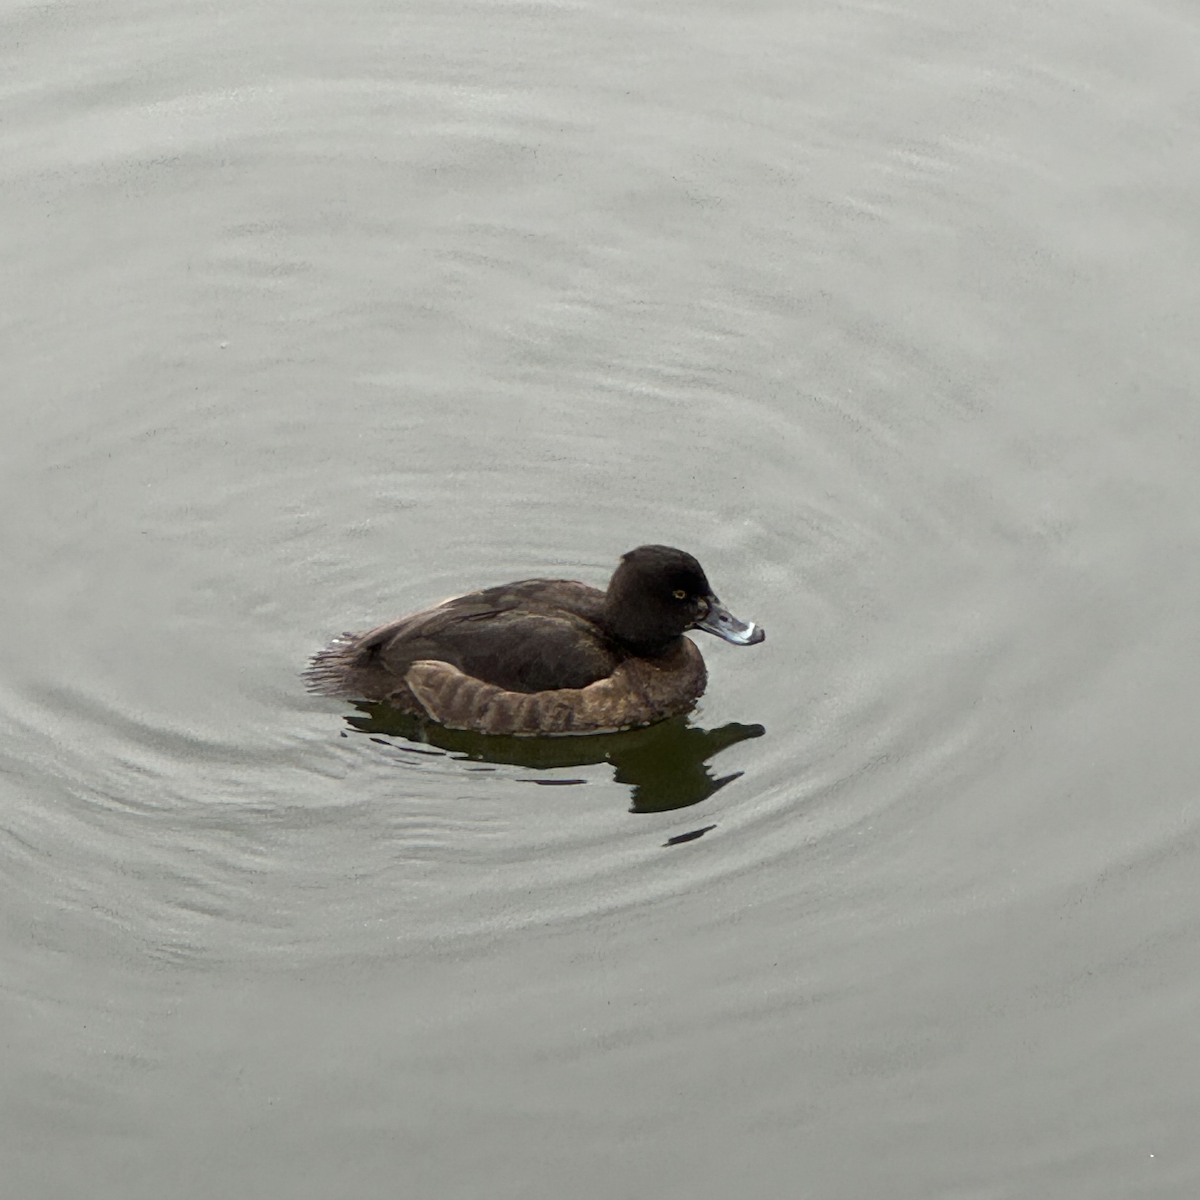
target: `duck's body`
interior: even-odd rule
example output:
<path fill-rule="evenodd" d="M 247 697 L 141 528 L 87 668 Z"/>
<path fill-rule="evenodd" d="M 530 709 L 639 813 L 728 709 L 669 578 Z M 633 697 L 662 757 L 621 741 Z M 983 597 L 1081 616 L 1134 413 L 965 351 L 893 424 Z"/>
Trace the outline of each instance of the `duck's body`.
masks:
<path fill-rule="evenodd" d="M 576 581 L 535 579 L 516 582 L 464 595 L 361 634 L 344 634 L 315 656 L 305 674 L 310 691 L 389 703 L 452 728 L 499 734 L 544 735 L 595 733 L 649 724 L 689 710 L 704 690 L 707 675 L 700 652 L 682 631 L 702 627 L 740 645 L 763 641 L 762 629 L 737 621 L 720 606 L 695 558 L 668 547 L 646 546 L 625 555 L 606 592 Z"/>

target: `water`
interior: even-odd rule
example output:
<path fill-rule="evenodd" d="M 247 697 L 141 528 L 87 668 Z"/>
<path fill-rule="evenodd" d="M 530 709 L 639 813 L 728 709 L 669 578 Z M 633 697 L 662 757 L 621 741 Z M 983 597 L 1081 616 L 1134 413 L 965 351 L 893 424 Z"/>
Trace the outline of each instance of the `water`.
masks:
<path fill-rule="evenodd" d="M 1197 16 L 1185 4 L 823 5 L 351 4 L 4 6 L 0 188 L 6 435 L 0 448 L 3 553 L 0 862 L 1 1157 L 9 1190 L 20 1196 L 607 1196 L 1190 1197 L 1197 1193 L 1197 700 L 1197 219 Z M 768 628 L 764 646 L 741 650 L 703 637 L 711 684 L 690 729 L 657 731 L 614 755 L 492 762 L 374 725 L 351 705 L 305 696 L 296 672 L 323 641 L 476 586 L 547 573 L 603 584 L 621 551 L 654 540 L 692 550 L 733 612 Z"/>

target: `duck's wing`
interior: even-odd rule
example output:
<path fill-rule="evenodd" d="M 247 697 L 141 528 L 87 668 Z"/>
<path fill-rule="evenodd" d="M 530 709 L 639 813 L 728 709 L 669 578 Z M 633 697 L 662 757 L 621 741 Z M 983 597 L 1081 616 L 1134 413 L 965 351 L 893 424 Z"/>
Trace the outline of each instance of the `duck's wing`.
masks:
<path fill-rule="evenodd" d="M 618 661 L 597 623 L 603 608 L 603 593 L 575 581 L 526 580 L 453 598 L 434 608 L 387 623 L 363 634 L 344 634 L 314 658 L 306 676 L 311 690 L 340 695 L 360 694 L 372 699 L 385 689 L 389 679 L 402 680 L 414 661 L 433 660 L 451 663 L 467 675 L 510 691 L 526 692 L 583 687 L 610 674 Z"/>
<path fill-rule="evenodd" d="M 610 674 L 618 660 L 596 626 L 573 614 L 558 612 L 532 612 L 519 608 L 490 611 L 449 611 L 430 621 L 415 623 L 396 632 L 381 646 L 380 659 L 390 673 L 403 677 L 413 662 L 433 659 L 454 665 L 466 675 L 509 691 L 530 692 L 554 689 L 584 687 Z"/>

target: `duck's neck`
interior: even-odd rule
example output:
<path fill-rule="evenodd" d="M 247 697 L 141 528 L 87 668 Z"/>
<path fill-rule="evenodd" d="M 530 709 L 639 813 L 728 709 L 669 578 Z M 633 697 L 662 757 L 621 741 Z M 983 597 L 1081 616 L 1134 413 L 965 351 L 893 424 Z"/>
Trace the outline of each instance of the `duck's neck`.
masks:
<path fill-rule="evenodd" d="M 681 635 L 673 633 L 664 637 L 661 624 L 646 619 L 635 609 L 631 611 L 628 607 L 606 603 L 604 617 L 605 628 L 614 642 L 635 656 L 653 658 L 661 657 L 676 648 L 681 639 Z"/>

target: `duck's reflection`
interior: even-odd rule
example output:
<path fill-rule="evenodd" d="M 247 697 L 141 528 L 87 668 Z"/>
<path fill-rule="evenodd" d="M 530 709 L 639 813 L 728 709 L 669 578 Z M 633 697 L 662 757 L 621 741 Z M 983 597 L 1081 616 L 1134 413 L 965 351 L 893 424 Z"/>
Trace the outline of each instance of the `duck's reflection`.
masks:
<path fill-rule="evenodd" d="M 359 713 L 346 719 L 353 728 L 369 735 L 396 737 L 438 749 L 458 758 L 544 770 L 609 762 L 614 767 L 614 779 L 631 787 L 631 812 L 662 812 L 696 805 L 739 776 L 741 771 L 716 778 L 709 768 L 709 761 L 727 747 L 765 734 L 764 726 L 731 723 L 716 729 L 694 728 L 687 717 L 676 717 L 648 727 L 613 734 L 560 738 L 523 738 L 494 736 L 448 729 L 400 712 L 387 704 L 356 703 Z M 571 783 L 577 781 L 535 780 L 540 783 Z"/>

